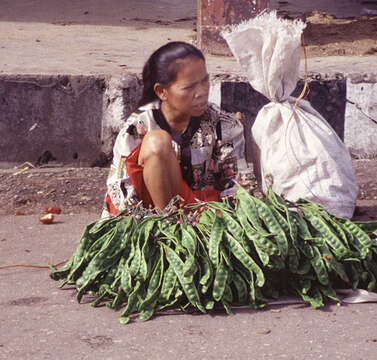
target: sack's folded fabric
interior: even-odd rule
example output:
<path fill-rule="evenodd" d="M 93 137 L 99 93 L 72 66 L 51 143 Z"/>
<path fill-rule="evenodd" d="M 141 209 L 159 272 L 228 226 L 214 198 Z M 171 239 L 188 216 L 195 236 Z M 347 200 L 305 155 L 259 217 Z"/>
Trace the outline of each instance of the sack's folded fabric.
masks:
<path fill-rule="evenodd" d="M 264 193 L 270 185 L 273 191 L 284 196 L 287 200 L 294 201 L 303 198 L 319 203 L 338 216 L 350 218 L 353 214 L 358 192 L 358 188 L 350 155 L 344 144 L 326 120 L 305 100 L 298 101 L 290 96 L 296 87 L 299 75 L 301 52 L 301 37 L 306 24 L 299 20 L 292 21 L 279 18 L 276 11 L 264 13 L 248 21 L 221 32 L 230 49 L 246 74 L 252 87 L 272 101 L 260 110 L 252 127 L 253 159 L 258 179 Z"/>

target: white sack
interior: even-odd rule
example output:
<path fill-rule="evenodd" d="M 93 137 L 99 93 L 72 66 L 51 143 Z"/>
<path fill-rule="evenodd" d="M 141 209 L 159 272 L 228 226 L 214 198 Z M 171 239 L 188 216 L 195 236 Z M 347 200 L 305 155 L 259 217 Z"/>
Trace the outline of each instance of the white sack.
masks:
<path fill-rule="evenodd" d="M 264 193 L 270 185 L 274 191 L 292 201 L 302 198 L 320 203 L 338 216 L 352 218 L 358 192 L 358 188 L 350 156 L 344 144 L 324 118 L 306 101 L 302 100 L 295 106 L 296 99 L 290 97 L 298 82 L 301 51 L 301 34 L 306 25 L 301 21 L 289 21 L 278 18 L 275 12 L 263 14 L 242 24 L 234 26 L 228 31 L 222 33 L 232 52 L 246 73 L 251 86 L 272 101 L 263 107 L 259 112 L 252 128 L 252 136 L 255 165 Z"/>

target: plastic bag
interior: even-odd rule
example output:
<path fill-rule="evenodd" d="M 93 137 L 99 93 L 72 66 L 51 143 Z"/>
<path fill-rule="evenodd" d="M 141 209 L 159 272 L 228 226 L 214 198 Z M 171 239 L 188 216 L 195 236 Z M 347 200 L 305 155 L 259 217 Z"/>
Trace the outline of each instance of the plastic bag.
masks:
<path fill-rule="evenodd" d="M 299 68 L 301 53 L 301 34 L 306 25 L 300 20 L 291 21 L 278 18 L 275 11 L 261 15 L 244 23 L 234 26 L 228 31 L 221 33 L 232 52 L 245 72 L 252 87 L 267 97 L 271 102 L 263 107 L 259 112 L 252 127 L 253 155 L 256 174 L 264 192 L 271 186 L 273 191 L 284 196 L 287 200 L 294 201 L 303 198 L 319 203 L 338 216 L 350 218 L 353 214 L 358 192 L 358 187 L 355 177 L 350 155 L 344 144 L 327 121 L 304 100 L 299 101 L 290 96 L 296 86 L 299 76 Z"/>

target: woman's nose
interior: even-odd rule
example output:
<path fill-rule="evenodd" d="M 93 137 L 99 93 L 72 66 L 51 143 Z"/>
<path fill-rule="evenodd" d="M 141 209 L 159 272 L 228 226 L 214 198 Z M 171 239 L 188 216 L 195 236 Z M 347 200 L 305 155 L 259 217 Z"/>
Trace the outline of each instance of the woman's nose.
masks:
<path fill-rule="evenodd" d="M 205 82 L 198 84 L 196 91 L 196 97 L 201 97 L 208 96 L 209 90 L 209 82 Z"/>

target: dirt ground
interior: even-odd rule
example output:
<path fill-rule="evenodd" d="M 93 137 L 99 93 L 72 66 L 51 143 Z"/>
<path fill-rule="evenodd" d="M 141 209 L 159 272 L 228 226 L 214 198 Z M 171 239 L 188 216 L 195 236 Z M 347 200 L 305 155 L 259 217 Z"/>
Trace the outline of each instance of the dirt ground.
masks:
<path fill-rule="evenodd" d="M 46 207 L 53 206 L 61 208 L 63 214 L 96 213 L 100 215 L 106 190 L 106 180 L 109 168 L 99 168 L 101 167 L 89 168 L 53 167 L 39 168 L 31 168 L 26 171 L 18 173 L 27 167 L 27 165 L 17 169 L 0 170 L 0 215 L 10 215 L 16 212 L 27 215 L 34 214 L 43 214 Z"/>
<path fill-rule="evenodd" d="M 159 46 L 169 41 L 181 40 L 197 44 L 197 0 L 160 0 L 156 2 L 152 0 L 104 0 L 100 1 L 86 0 L 79 1 L 71 0 L 20 0 L 16 1 L 2 0 L 0 7 L 0 74 L 39 74 L 43 73 L 90 74 L 107 73 L 116 74 L 126 71 L 139 73 L 147 57 Z M 362 16 L 360 10 L 360 2 L 351 0 L 343 0 L 344 10 L 338 5 L 336 15 L 318 11 L 313 12 L 313 8 L 330 8 L 334 5 L 323 0 L 321 7 L 311 0 L 291 0 L 289 1 L 271 1 L 272 9 L 276 9 L 282 17 L 303 19 L 309 24 L 304 34 L 308 57 L 346 56 L 369 57 L 377 57 L 377 16 Z M 208 67 L 211 73 L 224 73 L 238 71 L 234 59 L 226 57 L 207 55 Z"/>
<path fill-rule="evenodd" d="M 15 213 L 29 215 L 43 215 L 46 207 L 53 206 L 58 207 L 62 210 L 62 214 L 98 213 L 100 217 L 106 186 L 106 180 L 109 168 L 103 167 L 86 168 L 48 167 L 26 169 L 27 165 L 18 169 L 0 170 L 0 215 L 11 215 Z M 377 182 L 376 178 L 377 166 L 377 160 L 354 160 L 353 163 L 359 187 L 358 205 L 355 219 L 362 220 L 377 220 Z"/>
<path fill-rule="evenodd" d="M 373 17 L 361 16 L 350 19 L 341 19 L 319 12 L 315 12 L 306 15 L 307 27 L 304 32 L 304 40 L 307 46 L 307 57 L 342 56 L 377 56 L 377 17 Z"/>

